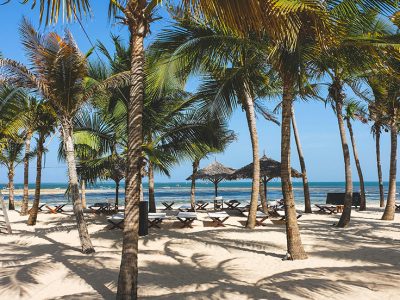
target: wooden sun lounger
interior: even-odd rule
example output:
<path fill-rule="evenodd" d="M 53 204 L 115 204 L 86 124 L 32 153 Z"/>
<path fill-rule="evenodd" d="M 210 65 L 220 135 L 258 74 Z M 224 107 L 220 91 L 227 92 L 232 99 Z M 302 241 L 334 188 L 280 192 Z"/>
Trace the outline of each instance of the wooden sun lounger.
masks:
<path fill-rule="evenodd" d="M 159 225 L 163 220 L 167 218 L 166 215 L 166 213 L 148 213 L 148 228 L 154 227 L 158 228 L 162 228 Z"/>
<path fill-rule="evenodd" d="M 330 214 L 335 214 L 337 213 L 336 208 L 337 210 L 337 207 L 332 205 L 328 205 L 314 204 L 319 210 L 318 212 L 320 212 Z"/>
<path fill-rule="evenodd" d="M 180 212 L 185 212 L 194 211 L 191 205 L 192 204 L 184 204 L 182 205 L 178 208 Z"/>
<path fill-rule="evenodd" d="M 266 224 L 264 223 L 269 217 L 268 215 L 263 212 L 259 211 L 257 211 L 256 214 L 256 226 L 266 226 Z M 243 215 L 247 217 L 248 217 L 249 213 L 250 212 L 244 212 Z"/>
<path fill-rule="evenodd" d="M 59 213 L 64 212 L 63 207 L 67 205 L 67 203 L 64 204 L 56 205 L 54 208 L 49 205 L 46 204 L 45 206 L 49 211 L 49 213 L 55 214 Z"/>
<path fill-rule="evenodd" d="M 189 228 L 193 228 L 192 224 L 197 218 L 197 214 L 194 212 L 179 212 L 177 216 L 176 217 L 182 224 L 182 228 L 188 227 Z"/>
<path fill-rule="evenodd" d="M 277 210 L 276 213 L 280 219 L 278 220 L 281 221 L 286 220 L 286 215 L 285 211 L 283 211 Z M 297 217 L 295 218 L 300 219 L 298 218 L 302 217 L 302 214 L 297 214 Z"/>
<path fill-rule="evenodd" d="M 208 202 L 202 201 L 197 201 L 196 204 L 196 210 L 206 210 L 206 208 L 209 204 Z"/>
<path fill-rule="evenodd" d="M 395 209 L 396 211 L 400 211 L 400 203 L 395 203 Z"/>
<path fill-rule="evenodd" d="M 119 214 L 115 214 L 109 217 L 107 217 L 107 220 L 112 226 L 109 228 L 112 229 L 116 228 L 123 229 L 124 219 L 124 214 L 123 214 L 117 213 Z"/>
<path fill-rule="evenodd" d="M 240 205 L 241 203 L 240 201 L 236 200 L 228 200 L 230 201 L 225 201 L 226 206 L 227 204 L 227 209 L 234 209 Z"/>
<path fill-rule="evenodd" d="M 218 227 L 218 226 L 225 227 L 225 225 L 223 224 L 229 217 L 229 215 L 224 211 L 220 212 L 210 212 L 208 213 L 208 217 L 212 219 L 213 223 Z"/>
<path fill-rule="evenodd" d="M 162 202 L 162 204 L 165 208 L 165 210 L 170 210 L 174 209 L 171 207 L 176 203 L 173 201 L 166 201 Z"/>
<path fill-rule="evenodd" d="M 110 211 L 111 209 L 111 204 L 106 202 L 102 202 L 100 203 L 95 203 L 95 204 L 88 207 L 91 211 L 91 212 L 99 214 L 102 213 L 106 213 Z"/>

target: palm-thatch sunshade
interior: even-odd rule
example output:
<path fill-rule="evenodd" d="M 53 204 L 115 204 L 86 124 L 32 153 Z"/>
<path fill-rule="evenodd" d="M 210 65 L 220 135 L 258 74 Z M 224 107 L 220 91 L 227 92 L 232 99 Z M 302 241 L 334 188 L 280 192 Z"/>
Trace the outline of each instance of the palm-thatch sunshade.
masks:
<path fill-rule="evenodd" d="M 211 181 L 214 185 L 215 189 L 215 197 L 219 196 L 218 195 L 218 185 L 221 181 L 225 179 L 231 175 L 235 172 L 235 169 L 228 167 L 227 167 L 216 161 L 204 168 L 197 171 L 195 175 L 194 173 L 185 180 L 191 180 L 193 175 L 195 179 L 207 180 Z"/>
<path fill-rule="evenodd" d="M 281 163 L 268 157 L 264 154 L 260 159 L 260 176 L 264 186 L 265 197 L 267 200 L 267 184 L 271 179 L 281 177 Z M 240 179 L 251 178 L 253 177 L 253 163 L 251 163 L 237 170 L 231 175 L 227 178 L 230 180 Z M 292 168 L 291 171 L 291 176 L 298 178 L 302 177 L 302 174 L 296 170 Z"/>

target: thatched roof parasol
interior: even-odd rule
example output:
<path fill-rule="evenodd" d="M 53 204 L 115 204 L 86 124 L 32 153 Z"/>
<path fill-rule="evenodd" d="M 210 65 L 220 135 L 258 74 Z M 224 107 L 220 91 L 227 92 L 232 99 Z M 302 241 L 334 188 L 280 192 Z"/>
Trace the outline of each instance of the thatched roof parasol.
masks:
<path fill-rule="evenodd" d="M 267 199 L 267 184 L 270 180 L 274 178 L 281 177 L 281 163 L 268 157 L 264 154 L 260 159 L 260 177 L 264 187 L 264 191 L 265 199 Z M 249 178 L 253 178 L 253 163 L 251 163 L 237 170 L 231 175 L 230 175 L 228 179 L 231 180 Z M 302 174 L 296 170 L 292 168 L 291 171 L 291 176 L 298 178 L 302 177 Z"/>
<path fill-rule="evenodd" d="M 264 155 L 260 158 L 260 177 L 270 179 L 276 178 L 281 176 L 281 163 L 277 161 L 267 157 L 268 156 Z M 238 179 L 251 178 L 253 177 L 253 163 L 251 163 L 237 170 L 231 175 L 229 177 L 230 180 Z M 302 174 L 296 170 L 292 168 L 292 172 L 291 173 L 292 177 L 301 178 Z"/>
<path fill-rule="evenodd" d="M 208 180 L 214 183 L 215 189 L 215 195 L 217 198 L 218 192 L 218 183 L 225 179 L 229 176 L 233 174 L 235 171 L 235 169 L 228 167 L 227 167 L 216 161 L 204 168 L 197 171 L 195 175 L 194 173 L 185 180 L 191 180 L 193 175 L 195 179 Z"/>

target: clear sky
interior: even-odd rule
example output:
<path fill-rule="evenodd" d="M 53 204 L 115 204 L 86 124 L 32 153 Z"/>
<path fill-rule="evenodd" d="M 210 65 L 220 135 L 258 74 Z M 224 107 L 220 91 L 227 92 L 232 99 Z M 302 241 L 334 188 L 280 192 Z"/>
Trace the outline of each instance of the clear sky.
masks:
<path fill-rule="evenodd" d="M 344 181 L 344 166 L 337 121 L 330 107 L 318 102 L 311 101 L 295 103 L 296 115 L 308 171 L 309 181 Z M 44 30 L 44 26 L 38 27 L 38 9 L 31 10 L 29 5 L 22 5 L 16 0 L 12 0 L 9 4 L 0 6 L 0 50 L 4 56 L 26 63 L 23 50 L 18 36 L 18 26 L 24 15 L 40 30 Z M 207 160 L 201 161 L 201 168 L 207 165 L 215 159 L 228 166 L 238 168 L 251 162 L 251 144 L 244 112 L 239 109 L 232 115 L 230 122 L 230 128 L 236 132 L 238 140 L 230 145 L 225 153 L 210 156 Z M 100 40 L 107 45 L 111 45 L 109 37 L 111 32 L 127 38 L 127 30 L 123 26 L 111 23 L 107 16 L 107 1 L 91 1 L 97 5 L 93 9 L 93 16 L 82 21 L 92 41 Z M 377 181 L 375 156 L 375 144 L 371 134 L 369 125 L 355 123 L 354 127 L 360 159 L 366 181 Z M 276 125 L 267 122 L 260 117 L 257 120 L 261 156 L 264 149 L 268 156 L 280 161 L 280 128 Z M 57 151 L 59 140 L 58 135 L 49 143 L 49 151 L 46 155 L 46 166 L 43 172 L 43 182 L 63 182 L 67 180 L 67 171 L 64 164 L 57 161 Z M 61 33 L 64 27 L 70 29 L 83 53 L 92 47 L 78 24 L 67 24 L 62 23 L 50 29 Z M 191 162 L 184 162 L 174 168 L 170 178 L 159 175 L 155 176 L 158 182 L 176 181 L 183 181 L 191 172 Z M 383 133 L 381 151 L 384 180 L 388 179 L 389 167 L 390 144 L 388 133 Z M 164 26 L 169 26 L 168 16 L 162 6 L 158 14 L 164 18 L 151 26 L 151 34 L 146 43 Z M 292 147 L 292 166 L 300 170 L 295 144 L 293 140 Z M 16 169 L 16 183 L 21 183 L 23 179 L 23 171 L 21 166 Z M 30 170 L 30 182 L 34 182 L 35 166 L 35 161 L 31 161 Z M 7 172 L 4 168 L 0 168 L 0 182 L 5 183 L 7 179 Z M 358 181 L 356 170 L 352 159 L 354 181 Z M 189 82 L 187 89 L 191 91 L 194 87 L 194 82 Z M 272 102 L 268 105 L 273 108 L 277 102 Z"/>

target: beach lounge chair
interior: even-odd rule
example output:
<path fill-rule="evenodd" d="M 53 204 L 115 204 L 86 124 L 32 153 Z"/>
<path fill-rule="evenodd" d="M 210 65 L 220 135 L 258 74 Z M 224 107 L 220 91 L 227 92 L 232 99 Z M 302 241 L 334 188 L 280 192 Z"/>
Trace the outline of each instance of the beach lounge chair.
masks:
<path fill-rule="evenodd" d="M 223 208 L 223 198 L 222 196 L 218 196 L 214 198 L 214 210 L 222 210 Z"/>
<path fill-rule="evenodd" d="M 118 213 L 119 214 L 115 214 L 109 217 L 107 217 L 107 220 L 112 226 L 109 228 L 112 229 L 116 228 L 123 229 L 124 219 L 124 214 Z"/>
<path fill-rule="evenodd" d="M 159 225 L 163 220 L 167 218 L 166 215 L 166 213 L 148 213 L 148 222 L 149 228 L 154 227 L 161 228 Z"/>
<path fill-rule="evenodd" d="M 197 201 L 196 204 L 196 210 L 206 210 L 206 208 L 209 204 L 208 202 L 200 200 L 201 201 Z"/>
<path fill-rule="evenodd" d="M 396 211 L 400 211 L 400 203 L 395 203 L 395 209 Z"/>
<path fill-rule="evenodd" d="M 210 212 L 208 213 L 208 217 L 212 219 L 213 223 L 218 227 L 218 226 L 225 227 L 225 225 L 223 224 L 229 217 L 229 215 L 224 211 L 220 212 Z"/>
<path fill-rule="evenodd" d="M 106 213 L 110 211 L 111 209 L 111 204 L 107 202 L 103 202 L 99 203 L 95 203 L 95 204 L 88 207 L 91 211 L 92 212 L 97 214 Z"/>
<path fill-rule="evenodd" d="M 194 212 L 184 212 L 180 211 L 176 217 L 182 224 L 182 228 L 188 227 L 189 228 L 193 228 L 192 225 L 192 224 L 197 218 L 197 214 Z"/>
<path fill-rule="evenodd" d="M 43 211 L 43 209 L 46 205 L 48 203 L 39 203 L 38 209 L 39 213 L 41 211 Z M 32 209 L 32 206 L 28 211 L 28 213 L 30 213 Z"/>
<path fill-rule="evenodd" d="M 344 205 L 344 203 L 345 193 L 327 193 L 326 204 L 337 205 Z M 355 206 L 356 208 L 360 206 L 361 198 L 360 193 L 356 192 L 353 193 L 352 202 L 352 206 Z"/>
<path fill-rule="evenodd" d="M 265 226 L 267 225 L 263 223 L 268 219 L 269 216 L 263 212 L 259 211 L 257 211 L 256 214 L 256 226 Z M 247 217 L 248 217 L 249 213 L 250 212 L 243 212 L 243 215 Z"/>
<path fill-rule="evenodd" d="M 55 205 L 54 207 L 53 207 L 48 204 L 45 205 L 45 206 L 48 210 L 49 212 L 48 213 L 56 214 L 59 213 L 64 212 L 63 208 L 68 204 L 66 203 L 64 204 Z"/>
<path fill-rule="evenodd" d="M 240 205 L 241 203 L 240 201 L 236 200 L 231 200 L 223 202 L 227 205 L 227 209 L 234 209 Z"/>
<path fill-rule="evenodd" d="M 194 211 L 193 206 L 192 208 L 191 204 L 184 204 L 182 205 L 178 208 L 180 212 L 185 212 Z"/>
<path fill-rule="evenodd" d="M 286 219 L 286 214 L 284 210 L 278 210 L 277 209 L 276 214 L 279 219 L 279 221 L 287 220 Z M 297 217 L 295 218 L 299 219 L 302 215 L 303 214 L 297 214 Z"/>
<path fill-rule="evenodd" d="M 337 207 L 332 205 L 327 205 L 317 204 L 313 204 L 319 209 L 318 212 L 320 212 L 330 214 L 335 214 L 337 213 L 336 210 Z"/>
<path fill-rule="evenodd" d="M 165 210 L 172 210 L 173 208 L 172 206 L 176 203 L 173 201 L 165 201 L 163 202 L 162 203 L 162 204 L 165 208 Z"/>

